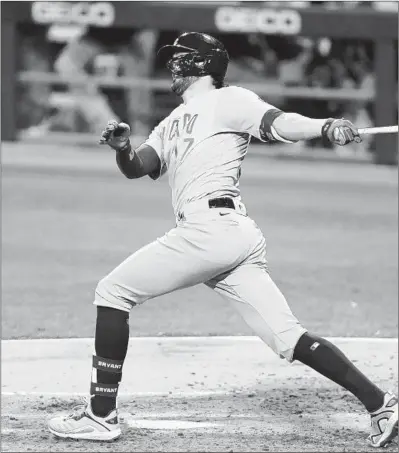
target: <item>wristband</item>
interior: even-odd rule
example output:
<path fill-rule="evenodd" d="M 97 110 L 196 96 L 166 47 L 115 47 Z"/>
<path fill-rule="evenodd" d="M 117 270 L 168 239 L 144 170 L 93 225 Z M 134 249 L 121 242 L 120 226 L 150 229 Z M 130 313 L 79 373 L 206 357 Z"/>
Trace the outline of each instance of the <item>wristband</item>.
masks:
<path fill-rule="evenodd" d="M 334 118 L 328 118 L 323 125 L 321 129 L 321 136 L 324 143 L 325 144 L 329 143 L 330 141 L 327 135 L 331 125 L 335 120 Z"/>
<path fill-rule="evenodd" d="M 131 147 L 130 138 L 129 140 L 128 138 L 127 142 L 122 148 L 118 149 L 118 152 L 122 152 L 129 151 L 130 153 Z"/>

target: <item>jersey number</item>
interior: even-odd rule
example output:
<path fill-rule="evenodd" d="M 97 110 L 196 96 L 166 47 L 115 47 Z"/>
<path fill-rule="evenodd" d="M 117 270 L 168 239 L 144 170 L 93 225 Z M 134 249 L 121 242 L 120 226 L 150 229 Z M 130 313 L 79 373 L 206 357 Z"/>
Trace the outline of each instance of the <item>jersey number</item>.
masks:
<path fill-rule="evenodd" d="M 182 154 L 181 158 L 182 160 L 192 146 L 194 142 L 194 138 L 186 138 L 182 141 L 187 145 L 185 145 L 185 149 L 183 154 Z M 174 152 L 176 158 L 178 153 L 177 145 L 174 148 Z"/>

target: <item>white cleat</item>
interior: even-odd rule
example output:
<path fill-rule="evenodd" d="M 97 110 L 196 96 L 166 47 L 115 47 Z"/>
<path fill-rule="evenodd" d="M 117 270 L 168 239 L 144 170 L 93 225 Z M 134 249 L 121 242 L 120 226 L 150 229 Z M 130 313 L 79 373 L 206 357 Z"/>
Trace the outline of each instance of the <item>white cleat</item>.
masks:
<path fill-rule="evenodd" d="M 68 439 L 103 441 L 112 441 L 121 435 L 121 431 L 118 418 L 118 413 L 117 409 L 112 410 L 106 417 L 99 417 L 93 414 L 90 402 L 76 406 L 71 414 L 58 416 L 48 421 L 48 427 L 51 433 L 58 437 Z"/>
<path fill-rule="evenodd" d="M 371 433 L 368 438 L 369 443 L 376 448 L 387 446 L 398 434 L 398 400 L 396 396 L 390 393 L 386 393 L 384 397 L 384 403 L 382 407 L 376 411 L 371 413 Z"/>

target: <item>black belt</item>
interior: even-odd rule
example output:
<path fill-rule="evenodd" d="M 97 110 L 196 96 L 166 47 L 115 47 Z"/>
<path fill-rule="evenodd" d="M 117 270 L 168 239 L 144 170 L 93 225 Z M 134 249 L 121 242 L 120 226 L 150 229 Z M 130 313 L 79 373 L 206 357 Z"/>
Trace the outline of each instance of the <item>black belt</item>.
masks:
<path fill-rule="evenodd" d="M 221 198 L 216 198 L 208 200 L 208 204 L 209 208 L 227 208 L 235 210 L 236 209 L 234 203 L 232 199 L 227 197 L 223 197 Z M 179 212 L 181 213 L 178 213 L 177 218 L 180 220 L 185 220 L 185 217 L 183 212 Z"/>
<path fill-rule="evenodd" d="M 227 208 L 234 209 L 235 211 L 235 206 L 233 200 L 230 198 L 224 197 L 222 198 L 217 198 L 208 200 L 209 207 L 212 208 Z"/>

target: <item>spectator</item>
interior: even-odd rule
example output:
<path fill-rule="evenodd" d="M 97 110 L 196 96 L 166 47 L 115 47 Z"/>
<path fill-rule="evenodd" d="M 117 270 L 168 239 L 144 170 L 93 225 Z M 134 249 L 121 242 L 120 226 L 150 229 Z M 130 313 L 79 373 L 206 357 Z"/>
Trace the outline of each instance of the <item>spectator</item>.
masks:
<path fill-rule="evenodd" d="M 157 31 L 148 30 L 114 29 L 111 34 L 109 29 L 95 28 L 88 28 L 85 33 L 72 39 L 62 46 L 58 46 L 57 53 L 54 64 L 54 69 L 60 74 L 66 77 L 74 77 L 78 76 L 86 78 L 87 82 L 80 86 L 72 84 L 67 92 L 56 92 L 46 98 L 52 100 L 51 116 L 34 128 L 34 133 L 50 130 L 73 130 L 77 132 L 97 133 L 109 119 L 113 118 L 129 122 L 135 135 L 144 136 L 148 135 L 150 129 L 149 118 L 152 113 L 152 92 L 142 87 L 122 88 L 103 88 L 95 86 L 90 80 L 90 75 L 105 75 L 124 76 L 134 78 L 148 78 L 152 70 Z M 67 119 L 69 109 L 73 109 L 79 120 L 74 122 Z M 42 72 L 48 72 L 50 68 L 47 62 L 47 68 Z M 49 53 L 46 60 L 50 60 Z"/>
<path fill-rule="evenodd" d="M 36 25 L 29 25 L 25 24 L 20 26 L 20 43 L 19 51 L 17 55 L 17 64 L 18 70 L 23 71 L 50 72 L 51 68 L 49 56 L 50 50 L 46 37 L 44 28 Z M 51 92 L 50 86 L 43 84 L 24 84 L 17 92 L 17 103 L 18 107 L 17 126 L 18 130 L 23 130 L 39 124 L 43 121 L 48 111 L 48 103 Z"/>

